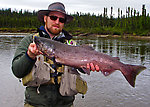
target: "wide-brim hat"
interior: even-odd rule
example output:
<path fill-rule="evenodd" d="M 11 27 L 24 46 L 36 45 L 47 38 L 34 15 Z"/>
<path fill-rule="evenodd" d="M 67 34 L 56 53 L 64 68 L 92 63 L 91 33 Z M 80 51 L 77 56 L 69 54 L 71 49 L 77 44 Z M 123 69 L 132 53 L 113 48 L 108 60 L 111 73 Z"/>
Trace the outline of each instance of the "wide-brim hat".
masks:
<path fill-rule="evenodd" d="M 37 16 L 40 22 L 44 22 L 44 16 L 49 14 L 49 12 L 54 11 L 60 12 L 64 14 L 65 14 L 66 22 L 67 23 L 68 23 L 73 20 L 73 16 L 67 14 L 65 10 L 65 6 L 61 3 L 60 2 L 57 2 L 53 3 L 48 6 L 48 10 L 39 10 L 37 14 Z"/>

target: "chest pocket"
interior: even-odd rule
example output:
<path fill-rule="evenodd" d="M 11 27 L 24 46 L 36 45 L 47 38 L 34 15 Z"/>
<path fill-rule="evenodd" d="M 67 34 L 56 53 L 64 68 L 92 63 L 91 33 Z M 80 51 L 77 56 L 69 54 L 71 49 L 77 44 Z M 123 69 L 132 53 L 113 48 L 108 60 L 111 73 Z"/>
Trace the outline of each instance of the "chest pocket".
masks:
<path fill-rule="evenodd" d="M 44 61 L 44 57 L 43 55 L 39 55 L 38 57 L 37 55 L 37 60 L 30 73 L 24 77 L 22 79 L 23 85 L 28 86 L 38 86 L 42 84 L 46 83 L 50 81 L 50 71 L 49 73 L 50 69 L 49 64 L 45 62 Z"/>
<path fill-rule="evenodd" d="M 55 84 L 55 78 L 54 74 L 55 70 L 54 71 L 53 64 L 54 64 L 52 60 L 48 59 L 42 55 L 38 55 L 37 58 L 37 60 L 30 73 L 24 77 L 22 79 L 23 85 L 26 86 L 38 86 L 42 84 Z M 59 84 L 61 80 L 61 74 L 62 74 L 64 70 L 64 66 L 62 65 L 58 65 L 57 68 L 56 67 L 58 73 L 56 74 L 58 74 L 57 77 L 57 83 Z"/>

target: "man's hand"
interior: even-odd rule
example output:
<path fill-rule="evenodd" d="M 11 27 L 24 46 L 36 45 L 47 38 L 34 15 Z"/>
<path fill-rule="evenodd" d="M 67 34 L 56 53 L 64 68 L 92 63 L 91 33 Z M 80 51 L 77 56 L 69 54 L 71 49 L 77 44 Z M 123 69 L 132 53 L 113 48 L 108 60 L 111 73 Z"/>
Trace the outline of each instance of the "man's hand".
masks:
<path fill-rule="evenodd" d="M 87 63 L 87 69 L 91 69 L 89 70 L 94 71 L 96 70 L 98 73 L 99 71 L 100 70 L 98 65 L 94 65 L 93 63 Z"/>
<path fill-rule="evenodd" d="M 31 43 L 28 48 L 28 49 L 27 53 L 30 58 L 35 59 L 37 55 L 42 54 L 42 52 L 40 52 L 37 48 L 35 43 Z"/>

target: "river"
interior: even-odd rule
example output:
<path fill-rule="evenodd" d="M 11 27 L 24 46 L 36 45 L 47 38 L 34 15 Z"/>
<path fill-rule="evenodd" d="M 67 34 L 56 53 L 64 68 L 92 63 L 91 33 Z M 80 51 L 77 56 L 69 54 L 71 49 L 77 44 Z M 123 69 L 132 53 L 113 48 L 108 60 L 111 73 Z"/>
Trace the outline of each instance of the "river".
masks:
<path fill-rule="evenodd" d="M 111 38 L 107 38 L 93 37 L 87 36 L 89 37 L 75 37 L 75 40 L 80 44 L 89 44 L 91 45 L 98 51 L 105 53 L 114 57 L 119 57 L 121 61 L 125 63 L 139 65 L 143 65 L 147 67 L 147 69 L 140 73 L 137 77 L 136 81 L 135 88 L 132 88 L 125 79 L 122 74 L 118 71 L 114 72 L 114 73 L 107 77 L 106 77 L 100 72 L 91 72 L 90 76 L 86 75 L 82 75 L 85 80 L 87 81 L 88 85 L 88 91 L 86 95 L 85 95 L 83 99 L 81 94 L 77 95 L 74 104 L 75 107 L 149 107 L 150 103 L 150 67 L 150 40 L 143 40 L 127 39 Z M 0 34 L 0 85 L 1 83 L 0 90 L 0 101 L 1 107 L 23 107 L 24 99 L 24 90 L 25 88 L 19 81 L 12 73 L 11 68 L 11 63 L 15 50 L 18 45 L 24 34 L 9 34 L 11 35 Z"/>

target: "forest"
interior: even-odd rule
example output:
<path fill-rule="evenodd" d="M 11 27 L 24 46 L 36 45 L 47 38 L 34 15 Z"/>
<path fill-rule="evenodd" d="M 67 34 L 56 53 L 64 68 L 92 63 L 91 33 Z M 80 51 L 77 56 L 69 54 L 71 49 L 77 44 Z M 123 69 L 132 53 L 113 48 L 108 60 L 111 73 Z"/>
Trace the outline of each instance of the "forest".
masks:
<path fill-rule="evenodd" d="M 140 15 L 139 11 L 130 7 L 128 7 L 127 6 L 126 11 L 125 15 L 119 7 L 118 9 L 118 13 L 117 17 L 114 17 L 113 14 L 113 7 L 111 7 L 111 13 L 112 14 L 108 15 L 108 9 L 106 8 L 104 8 L 104 10 L 102 14 L 95 15 L 95 14 L 86 13 L 78 12 L 70 15 L 74 16 L 74 20 L 70 23 L 65 25 L 65 30 L 67 30 L 74 35 L 85 34 L 94 34 L 121 35 L 128 34 L 142 36 L 150 36 L 150 18 L 149 14 L 146 10 L 146 9 L 145 5 L 142 5 L 142 11 Z M 36 32 L 36 29 L 43 24 L 39 22 L 37 18 L 37 11 L 30 12 L 27 10 L 23 11 L 23 10 L 16 11 L 12 11 L 11 7 L 7 9 L 0 9 L 0 32 Z"/>

